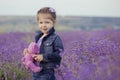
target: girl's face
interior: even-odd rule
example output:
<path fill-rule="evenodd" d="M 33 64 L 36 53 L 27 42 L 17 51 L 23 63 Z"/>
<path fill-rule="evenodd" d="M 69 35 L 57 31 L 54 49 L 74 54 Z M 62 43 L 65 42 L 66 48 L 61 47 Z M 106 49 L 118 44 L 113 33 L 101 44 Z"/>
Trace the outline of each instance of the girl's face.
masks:
<path fill-rule="evenodd" d="M 49 14 L 44 14 L 40 13 L 39 15 L 38 13 L 38 25 L 41 32 L 43 32 L 43 34 L 48 34 L 50 30 L 54 25 L 55 24 L 52 20 L 52 16 Z"/>

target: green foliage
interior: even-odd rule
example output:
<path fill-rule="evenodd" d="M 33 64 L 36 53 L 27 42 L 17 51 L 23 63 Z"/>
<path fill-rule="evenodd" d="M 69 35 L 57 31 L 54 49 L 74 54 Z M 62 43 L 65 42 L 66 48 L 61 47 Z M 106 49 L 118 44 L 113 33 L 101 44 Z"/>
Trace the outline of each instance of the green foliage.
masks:
<path fill-rule="evenodd" d="M 29 77 L 31 73 L 25 70 L 24 67 L 20 66 L 15 65 L 17 64 L 5 63 L 3 67 L 1 69 L 3 70 L 0 70 L 0 79 L 3 75 L 5 78 L 5 79 L 10 80 L 14 80 L 12 79 L 17 80 L 25 80 L 29 78 L 27 77 Z"/>
<path fill-rule="evenodd" d="M 0 69 L 0 79 L 2 77 L 4 73 L 3 74 L 3 70 Z"/>

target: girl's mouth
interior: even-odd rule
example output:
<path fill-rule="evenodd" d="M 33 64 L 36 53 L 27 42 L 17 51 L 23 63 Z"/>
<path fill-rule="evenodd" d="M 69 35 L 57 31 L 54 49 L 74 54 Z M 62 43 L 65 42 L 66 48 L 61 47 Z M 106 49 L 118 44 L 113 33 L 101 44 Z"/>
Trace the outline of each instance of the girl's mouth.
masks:
<path fill-rule="evenodd" d="M 45 31 L 48 29 L 43 29 Z"/>

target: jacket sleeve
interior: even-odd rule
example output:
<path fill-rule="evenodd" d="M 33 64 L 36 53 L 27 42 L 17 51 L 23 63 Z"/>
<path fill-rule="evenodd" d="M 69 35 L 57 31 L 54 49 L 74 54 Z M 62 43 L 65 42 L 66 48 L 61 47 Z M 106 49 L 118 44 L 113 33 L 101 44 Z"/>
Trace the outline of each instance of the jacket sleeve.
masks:
<path fill-rule="evenodd" d="M 64 50 L 63 46 L 62 41 L 58 35 L 55 39 L 55 41 L 53 43 L 53 53 L 49 54 L 43 54 L 43 61 L 47 62 L 51 61 L 56 62 L 60 62 L 61 60 L 61 58 L 60 53 L 64 51 Z"/>

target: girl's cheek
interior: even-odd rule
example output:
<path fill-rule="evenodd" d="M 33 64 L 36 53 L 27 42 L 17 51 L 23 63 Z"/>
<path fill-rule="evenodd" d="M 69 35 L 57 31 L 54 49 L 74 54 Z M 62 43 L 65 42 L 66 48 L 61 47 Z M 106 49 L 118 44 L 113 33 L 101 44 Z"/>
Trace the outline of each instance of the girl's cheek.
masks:
<path fill-rule="evenodd" d="M 41 25 L 37 26 L 40 28 L 38 29 L 41 29 Z"/>
<path fill-rule="evenodd" d="M 39 30 L 41 30 L 41 27 L 38 27 Z"/>

